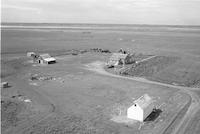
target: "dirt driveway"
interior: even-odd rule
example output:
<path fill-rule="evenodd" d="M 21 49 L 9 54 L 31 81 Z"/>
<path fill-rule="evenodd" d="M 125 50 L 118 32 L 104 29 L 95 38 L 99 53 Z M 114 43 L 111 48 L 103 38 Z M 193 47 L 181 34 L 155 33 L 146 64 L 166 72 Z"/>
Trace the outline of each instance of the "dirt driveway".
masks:
<path fill-rule="evenodd" d="M 142 83 L 146 83 L 158 85 L 166 87 L 172 87 L 170 88 L 180 89 L 181 91 L 186 93 L 191 96 L 192 100 L 192 102 L 185 115 L 182 119 L 177 125 L 177 127 L 171 132 L 174 134 L 183 134 L 188 126 L 194 119 L 196 115 L 196 114 L 200 109 L 200 97 L 195 93 L 191 90 L 199 90 L 199 88 L 194 88 L 178 86 L 162 83 L 148 80 L 143 78 L 137 77 L 128 77 L 112 74 L 104 70 L 105 63 L 100 61 L 98 61 L 85 65 L 86 67 L 86 69 L 96 72 L 100 74 L 118 78 L 125 79 L 142 82 Z"/>

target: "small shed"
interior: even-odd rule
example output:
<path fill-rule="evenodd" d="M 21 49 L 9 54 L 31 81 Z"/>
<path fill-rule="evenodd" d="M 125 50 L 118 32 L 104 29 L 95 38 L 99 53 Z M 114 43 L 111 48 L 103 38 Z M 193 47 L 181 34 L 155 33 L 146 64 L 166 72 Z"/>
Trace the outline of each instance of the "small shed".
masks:
<path fill-rule="evenodd" d="M 37 54 L 36 53 L 32 52 L 27 52 L 27 57 L 33 57 Z"/>
<path fill-rule="evenodd" d="M 8 82 L 2 82 L 1 84 L 1 88 L 8 88 L 9 86 Z"/>
<path fill-rule="evenodd" d="M 37 60 L 38 63 L 43 64 L 51 64 L 56 63 L 56 59 L 55 58 L 50 56 L 48 53 L 43 54 L 39 55 L 38 59 Z"/>
<path fill-rule="evenodd" d="M 154 106 L 153 99 L 147 94 L 145 94 L 142 96 L 136 100 L 135 100 L 133 105 L 127 109 L 127 118 L 128 118 L 140 121 L 141 122 L 143 122 L 146 118 L 146 117 L 150 115 L 154 108 Z"/>
<path fill-rule="evenodd" d="M 128 54 L 117 53 L 113 53 L 108 62 L 108 66 L 116 66 L 121 64 L 125 65 L 123 64 L 126 64 L 126 59 L 127 61 Z"/>

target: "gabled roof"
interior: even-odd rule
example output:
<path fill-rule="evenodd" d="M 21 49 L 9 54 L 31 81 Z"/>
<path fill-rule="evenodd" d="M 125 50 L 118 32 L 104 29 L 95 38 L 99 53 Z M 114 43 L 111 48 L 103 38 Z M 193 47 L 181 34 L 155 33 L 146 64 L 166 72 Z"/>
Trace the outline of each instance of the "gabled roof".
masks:
<path fill-rule="evenodd" d="M 43 53 L 45 54 L 40 54 L 40 57 L 44 59 L 51 58 L 51 56 L 47 53 Z"/>
<path fill-rule="evenodd" d="M 117 53 L 113 53 L 111 57 L 110 56 L 110 60 L 116 60 L 125 59 L 126 58 L 128 54 Z"/>
<path fill-rule="evenodd" d="M 52 57 L 50 58 L 43 59 L 48 62 L 52 61 L 56 61 L 56 59 Z"/>
<path fill-rule="evenodd" d="M 147 94 L 145 94 L 139 98 L 133 102 L 138 105 L 143 109 L 147 108 L 147 107 L 153 103 L 153 99 Z"/>
<path fill-rule="evenodd" d="M 56 59 L 52 57 L 47 53 L 43 54 L 41 54 L 40 57 L 44 60 L 48 62 L 53 61 L 57 60 Z"/>

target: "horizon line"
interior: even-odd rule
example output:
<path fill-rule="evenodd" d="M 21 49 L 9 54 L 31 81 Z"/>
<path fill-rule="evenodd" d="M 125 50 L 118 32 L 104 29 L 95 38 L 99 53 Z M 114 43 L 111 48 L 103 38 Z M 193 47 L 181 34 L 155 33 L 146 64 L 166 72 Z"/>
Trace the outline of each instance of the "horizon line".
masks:
<path fill-rule="evenodd" d="M 91 22 L 85 23 L 80 23 L 74 22 L 76 23 L 68 22 L 60 22 L 56 23 L 52 22 L 1 22 L 1 26 L 3 24 L 77 24 L 88 25 L 86 24 L 95 25 L 134 25 L 143 26 L 141 25 L 146 26 L 173 26 L 171 27 L 175 26 L 179 26 L 182 27 L 180 26 L 188 27 L 186 26 L 191 27 L 196 27 L 200 26 L 200 24 L 196 25 L 185 25 L 179 24 L 181 25 L 177 24 L 138 24 L 134 23 L 136 24 L 126 23 L 127 24 L 123 23 L 89 23 Z"/>

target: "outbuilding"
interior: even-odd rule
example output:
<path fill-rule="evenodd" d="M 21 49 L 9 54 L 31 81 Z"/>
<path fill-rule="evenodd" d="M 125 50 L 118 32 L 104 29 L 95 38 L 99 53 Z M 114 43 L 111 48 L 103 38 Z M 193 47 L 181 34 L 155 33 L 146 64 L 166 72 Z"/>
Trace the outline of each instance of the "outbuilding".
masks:
<path fill-rule="evenodd" d="M 134 60 L 132 55 L 131 54 L 117 53 L 113 53 L 110 58 L 107 64 L 108 67 L 114 67 L 120 65 L 131 64 L 135 62 L 135 60 Z"/>
<path fill-rule="evenodd" d="M 32 52 L 27 52 L 27 57 L 33 57 L 37 54 L 36 53 Z"/>
<path fill-rule="evenodd" d="M 107 65 L 109 66 L 107 67 L 114 67 L 121 64 L 123 65 L 127 62 L 126 61 L 128 54 L 117 53 L 113 53 L 109 60 Z"/>
<path fill-rule="evenodd" d="M 127 118 L 128 118 L 140 121 L 141 122 L 142 122 L 150 115 L 154 108 L 154 106 L 153 99 L 147 94 L 145 94 L 139 98 L 136 100 L 135 100 L 133 105 L 127 109 Z"/>
<path fill-rule="evenodd" d="M 8 88 L 9 86 L 8 82 L 2 82 L 1 84 L 1 88 Z"/>
<path fill-rule="evenodd" d="M 47 53 L 43 54 L 40 54 L 37 60 L 38 63 L 41 64 L 51 64 L 56 63 L 56 59 L 53 57 L 52 57 Z"/>

